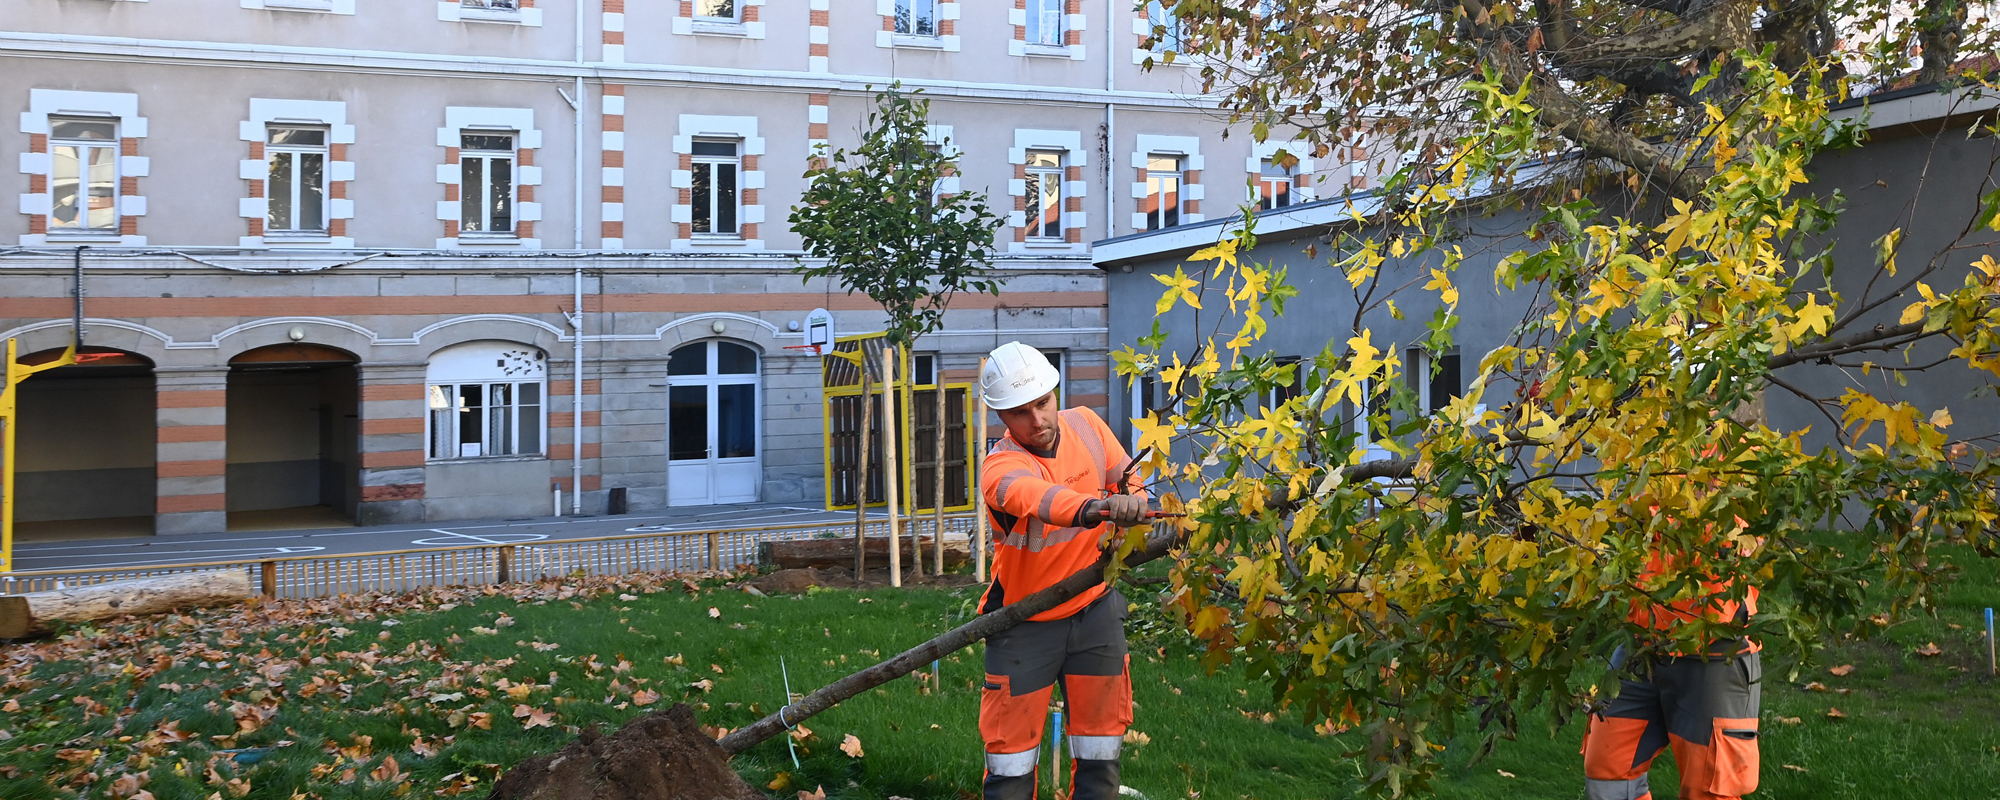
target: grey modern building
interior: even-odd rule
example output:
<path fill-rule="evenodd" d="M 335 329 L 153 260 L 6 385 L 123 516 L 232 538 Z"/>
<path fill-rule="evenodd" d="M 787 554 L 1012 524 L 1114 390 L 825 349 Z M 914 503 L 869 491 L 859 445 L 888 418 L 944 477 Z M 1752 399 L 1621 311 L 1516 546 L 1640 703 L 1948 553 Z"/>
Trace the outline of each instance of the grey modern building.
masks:
<path fill-rule="evenodd" d="M 1867 142 L 1856 149 L 1823 153 L 1810 166 L 1810 191 L 1829 197 L 1837 190 L 1846 208 L 1830 241 L 1833 258 L 1832 286 L 1848 309 L 1876 300 L 1918 278 L 1938 289 L 1960 287 L 1972 263 L 1985 255 L 2000 256 L 1994 232 L 1977 223 L 1984 195 L 2000 190 L 2000 141 L 1983 133 L 2000 101 L 1972 90 L 1946 92 L 1928 86 L 1879 93 L 1835 109 L 1836 117 L 1865 119 Z M 1521 235 L 1540 215 L 1532 209 L 1473 214 L 1456 221 L 1453 242 L 1468 258 L 1454 280 L 1461 293 L 1455 350 L 1436 354 L 1412 347 L 1435 308 L 1435 293 L 1406 293 L 1397 300 L 1404 318 L 1396 320 L 1385 307 L 1357 318 L 1357 296 L 1334 263 L 1339 235 L 1354 230 L 1349 203 L 1365 214 L 1379 207 L 1381 198 L 1365 193 L 1295 206 L 1257 217 L 1258 245 L 1242 257 L 1285 267 L 1300 293 L 1272 325 L 1264 344 L 1279 358 L 1312 358 L 1332 341 L 1337 349 L 1356 328 L 1370 328 L 1378 347 L 1400 342 L 1406 374 L 1427 370 L 1430 358 L 1442 361 L 1435 377 L 1418 387 L 1421 402 L 1433 410 L 1464 389 L 1485 352 L 1510 341 L 1532 298 L 1496 286 L 1490 273 L 1499 260 L 1525 243 Z M 1948 408 L 1954 418 L 1953 436 L 1974 438 L 2000 433 L 2000 407 L 1994 375 L 1955 364 L 1908 376 L 1905 385 L 1892 373 L 1859 367 L 1866 354 L 1783 368 L 1778 377 L 1812 397 L 1833 398 L 1853 386 L 1889 402 L 1908 401 L 1925 410 Z M 1161 284 L 1153 278 L 1187 265 L 1188 256 L 1241 228 L 1243 218 L 1235 216 L 1167 230 L 1143 231 L 1094 243 L 1093 259 L 1104 273 L 1110 309 L 1109 338 L 1113 350 L 1133 345 L 1152 331 Z M 1774 390 L 1767 394 L 1771 423 L 1784 430 L 1810 429 L 1809 441 L 1827 442 L 1835 423 L 1823 410 L 1794 394 Z M 1166 347 L 1185 356 L 1217 325 L 1235 330 L 1212 302 L 1196 327 L 1196 314 L 1183 305 L 1156 319 L 1172 335 Z M 1113 379 L 1110 403 L 1122 412 L 1117 429 L 1130 436 L 1130 419 L 1166 401 L 1167 389 L 1144 377 L 1135 383 Z M 1391 288 L 1422 277 L 1435 254 L 1385 263 L 1381 285 Z M 1893 277 L 1878 269 L 1876 242 L 1894 229 L 1902 231 L 1899 272 Z M 1883 304 L 1859 316 L 1849 330 L 1896 323 L 1907 300 Z M 1492 403 L 1507 403 L 1513 386 L 1489 386 L 1484 396 Z M 1926 343 L 1919 355 L 1941 356 L 1951 346 L 1941 341 Z M 1807 280 L 1800 288 L 1825 291 Z"/>

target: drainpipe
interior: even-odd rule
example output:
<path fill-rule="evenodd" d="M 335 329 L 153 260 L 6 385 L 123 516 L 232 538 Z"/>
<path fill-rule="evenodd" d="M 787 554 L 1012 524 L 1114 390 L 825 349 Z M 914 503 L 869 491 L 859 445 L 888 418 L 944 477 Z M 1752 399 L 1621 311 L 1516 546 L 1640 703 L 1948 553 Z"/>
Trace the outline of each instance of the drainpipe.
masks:
<path fill-rule="evenodd" d="M 584 209 L 585 195 L 584 150 L 586 98 L 582 68 L 585 62 L 585 3 L 578 0 L 575 5 L 575 36 L 574 59 L 579 69 L 574 81 L 575 98 L 571 103 L 574 111 L 573 234 L 574 247 L 581 252 L 584 248 Z M 580 265 L 573 272 L 573 350 L 574 376 L 572 391 L 572 476 L 571 509 L 573 514 L 581 515 L 583 491 L 581 485 L 583 473 L 582 459 L 584 355 L 583 300 L 583 271 Z"/>
<path fill-rule="evenodd" d="M 573 348 L 574 378 L 572 391 L 572 477 L 571 509 L 573 514 L 581 515 L 582 511 L 582 495 L 581 482 L 583 474 L 582 455 L 583 382 L 584 378 L 583 312 L 581 307 L 583 296 L 583 271 L 579 265 L 574 272 L 574 289 Z"/>
<path fill-rule="evenodd" d="M 1104 194 L 1105 239 L 1115 237 L 1116 165 L 1116 139 L 1115 116 L 1116 104 L 1112 98 L 1115 92 L 1115 65 L 1114 51 L 1117 33 L 1114 15 L 1119 4 L 1119 0 L 1106 0 L 1105 5 L 1106 52 L 1105 89 L 1107 96 L 1105 111 L 1106 142 L 1105 167 L 1106 184 Z"/>

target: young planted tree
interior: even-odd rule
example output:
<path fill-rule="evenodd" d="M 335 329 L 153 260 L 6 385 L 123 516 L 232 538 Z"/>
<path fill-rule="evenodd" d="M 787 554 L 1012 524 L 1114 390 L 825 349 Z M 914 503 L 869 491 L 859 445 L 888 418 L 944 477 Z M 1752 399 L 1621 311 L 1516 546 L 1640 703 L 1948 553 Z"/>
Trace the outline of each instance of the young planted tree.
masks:
<path fill-rule="evenodd" d="M 957 173 L 952 143 L 929 138 L 929 100 L 894 87 L 878 94 L 859 147 L 820 157 L 804 175 L 809 185 L 790 213 L 790 225 L 803 238 L 807 260 L 802 258 L 796 272 L 807 278 L 829 278 L 880 303 L 889 317 L 887 335 L 889 345 L 903 348 L 940 327 L 951 296 L 961 291 L 998 294 L 1001 283 L 990 271 L 995 232 L 1004 220 L 991 212 L 982 193 L 939 191 L 942 182 Z"/>
<path fill-rule="evenodd" d="M 992 212 L 980 192 L 940 192 L 944 180 L 956 174 L 954 147 L 949 140 L 932 140 L 928 123 L 929 101 L 894 87 L 878 94 L 858 148 L 819 155 L 805 175 L 809 185 L 790 215 L 790 225 L 801 235 L 809 261 L 801 259 L 797 272 L 806 278 L 832 278 L 852 293 L 859 291 L 881 304 L 888 317 L 887 352 L 901 354 L 920 337 L 941 328 L 951 296 L 961 291 L 999 294 L 1001 282 L 990 272 L 995 232 L 1004 220 Z M 943 496 L 945 413 L 943 382 L 938 380 L 935 484 L 937 519 L 933 535 L 939 571 L 943 560 Z M 867 464 L 858 466 L 857 504 L 865 506 Z M 857 578 L 866 550 L 861 529 L 857 528 Z M 921 576 L 921 549 L 913 565 Z M 920 541 L 912 524 L 912 541 Z"/>
<path fill-rule="evenodd" d="M 1959 369 L 2000 375 L 2000 262 L 1957 255 L 1962 239 L 1918 259 L 1901 252 L 1899 231 L 1838 231 L 1879 240 L 1872 260 L 1840 261 L 1829 247 L 1842 199 L 1807 185 L 1814 154 L 1860 142 L 1861 127 L 1828 114 L 1858 74 L 1893 72 L 1924 29 L 1841 31 L 1872 19 L 1861 4 L 1466 2 L 1437 4 L 1351 0 L 1182 0 L 1174 4 L 1206 74 L 1260 137 L 1287 130 L 1327 150 L 1361 130 L 1418 154 L 1374 199 L 1359 199 L 1329 261 L 1353 292 L 1325 348 L 1299 370 L 1275 360 L 1261 342 L 1297 291 L 1285 272 L 1240 257 L 1256 240 L 1250 231 L 1194 255 L 1195 271 L 1165 274 L 1154 335 L 1114 356 L 1120 375 L 1154 374 L 1177 395 L 1165 412 L 1135 421 L 1156 496 L 1183 497 L 1189 517 L 1169 596 L 1217 662 L 1236 660 L 1272 683 L 1279 701 L 1362 735 L 1367 777 L 1385 795 L 1422 789 L 1436 773 L 1442 741 L 1474 725 L 1489 748 L 1539 706 L 1561 724 L 1594 703 L 1610 652 L 1693 653 L 1744 636 L 1804 660 L 1836 629 L 1874 630 L 1901 614 L 1924 611 L 1968 542 L 1988 551 L 2000 480 L 1989 429 L 1954 437 L 1950 411 L 1896 397 L 1896 381 Z M 1409 345 L 1440 354 L 1457 342 L 1462 279 L 1524 312 L 1505 340 L 1479 358 L 1467 391 L 1434 414 L 1421 407 L 1400 355 Z M 1743 599 L 1756 586 L 1767 599 L 1758 615 L 1653 627 L 1634 620 L 1634 609 Z M 1478 216 L 1502 212 L 1528 220 L 1504 238 L 1492 272 L 1465 276 Z M 1883 369 L 1896 377 L 1813 393 L 1802 370 Z M 1819 417 L 1812 431 L 1773 426 L 1762 410 L 1768 393 Z M 1998 192 L 1964 213 L 1974 231 L 2000 230 Z M 1989 26 L 1961 20 L 1954 41 L 1991 41 Z M 1399 320 L 1429 318 L 1418 334 L 1393 342 Z"/>

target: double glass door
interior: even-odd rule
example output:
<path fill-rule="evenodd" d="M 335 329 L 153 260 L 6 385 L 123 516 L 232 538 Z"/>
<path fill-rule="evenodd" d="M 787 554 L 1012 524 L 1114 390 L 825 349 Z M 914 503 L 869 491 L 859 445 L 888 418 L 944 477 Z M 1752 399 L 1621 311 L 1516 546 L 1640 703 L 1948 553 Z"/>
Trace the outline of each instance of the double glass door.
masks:
<path fill-rule="evenodd" d="M 668 371 L 668 505 L 679 506 L 757 502 L 761 485 L 759 376 L 757 353 L 747 347 L 723 340 L 686 344 L 671 353 Z"/>

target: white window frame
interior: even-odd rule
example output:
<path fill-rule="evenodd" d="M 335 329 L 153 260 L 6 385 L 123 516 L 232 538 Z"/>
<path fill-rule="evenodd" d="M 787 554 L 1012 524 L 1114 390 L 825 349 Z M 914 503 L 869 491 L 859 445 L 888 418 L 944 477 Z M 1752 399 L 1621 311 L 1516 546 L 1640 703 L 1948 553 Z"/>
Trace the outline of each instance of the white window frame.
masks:
<path fill-rule="evenodd" d="M 1175 63 L 1183 61 L 1187 55 L 1185 47 L 1186 28 L 1172 10 L 1167 8 L 1158 0 L 1149 0 L 1145 7 L 1144 23 L 1147 29 L 1146 33 L 1150 37 L 1156 27 L 1166 30 L 1166 35 L 1153 43 L 1148 52 L 1154 55 L 1160 55 L 1170 51 L 1176 54 Z"/>
<path fill-rule="evenodd" d="M 27 111 L 19 115 L 19 131 L 30 136 L 51 134 L 50 117 L 102 117 L 116 120 L 119 149 L 116 171 L 119 180 L 117 204 L 118 232 L 112 235 L 53 228 L 49 233 L 22 232 L 18 242 L 26 247 L 73 242 L 114 242 L 126 246 L 146 246 L 146 235 L 121 233 L 136 218 L 143 219 L 147 214 L 147 197 L 142 193 L 125 194 L 123 185 L 127 179 L 150 177 L 150 158 L 140 155 L 122 155 L 125 141 L 136 140 L 142 144 L 148 135 L 148 119 L 138 114 L 138 94 L 31 88 Z M 25 184 L 35 177 L 53 178 L 53 151 L 45 146 L 44 151 L 19 153 L 19 171 L 26 176 Z M 24 215 L 43 217 L 42 224 L 46 228 L 52 207 L 52 194 L 45 185 L 44 191 L 18 194 L 18 211 Z"/>
<path fill-rule="evenodd" d="M 433 353 L 426 368 L 425 454 L 429 462 L 547 457 L 549 445 L 548 416 L 552 399 L 548 385 L 547 357 L 538 347 L 506 341 L 468 342 Z M 480 431 L 477 454 L 467 454 L 460 420 L 464 410 L 461 389 L 475 386 L 480 403 Z M 508 452 L 495 452 L 501 443 L 494 435 L 494 387 L 509 386 L 506 419 Z M 537 438 L 534 448 L 521 446 L 521 431 L 533 430 Z M 538 399 L 534 404 L 522 401 L 523 386 L 533 386 Z M 440 451 L 446 441 L 450 450 Z"/>
<path fill-rule="evenodd" d="M 1013 233 L 1008 234 L 1007 248 L 1009 252 L 1064 250 L 1075 253 L 1088 253 L 1088 212 L 1068 210 L 1069 200 L 1089 197 L 1088 179 L 1068 180 L 1067 175 L 1071 168 L 1082 170 L 1089 166 L 1090 151 L 1084 147 L 1082 134 L 1077 131 L 1031 129 L 1015 129 L 1012 147 L 1008 151 L 1008 164 L 1025 168 L 1030 151 L 1053 151 L 1059 153 L 1062 166 L 1060 221 L 1063 236 L 1054 238 L 1037 238 L 1023 237 L 1021 241 L 1013 241 Z M 1010 209 L 1007 213 L 1007 226 L 1017 231 L 1028 229 L 1028 211 Z M 1006 190 L 1011 198 L 1026 198 L 1028 181 L 1023 177 L 1009 179 Z M 1086 232 L 1081 243 L 1069 243 L 1066 238 L 1070 231 Z M 1018 203 L 1025 208 L 1029 203 Z"/>
<path fill-rule="evenodd" d="M 47 215 L 47 229 L 50 235 L 66 238 L 87 238 L 114 239 L 119 238 L 124 215 L 121 208 L 123 171 L 121 167 L 122 135 L 120 120 L 116 117 L 87 114 L 61 114 L 48 117 L 50 131 L 48 148 L 51 165 L 48 177 L 51 205 Z M 56 150 L 63 147 L 80 148 L 77 161 L 77 218 L 84 226 L 60 226 L 54 214 L 55 186 L 58 176 L 54 167 Z M 108 150 L 112 174 L 110 180 L 112 217 L 108 227 L 86 227 L 88 223 L 91 181 L 89 174 L 90 150 Z M 54 135 L 55 126 L 66 121 L 110 124 L 113 137 L 108 141 L 85 139 L 61 139 Z"/>
<path fill-rule="evenodd" d="M 763 197 L 766 174 L 762 169 L 739 169 L 737 234 L 726 236 L 697 236 L 692 233 L 692 190 L 687 204 L 680 203 L 676 192 L 669 210 L 669 222 L 690 225 L 690 236 L 681 239 L 677 231 L 670 243 L 670 249 L 683 251 L 714 247 L 760 250 L 765 246 L 762 239 L 745 238 L 743 226 L 757 224 L 760 236 L 766 225 Z M 693 156 L 693 144 L 696 139 L 735 140 L 741 144 L 737 156 L 746 167 L 750 157 L 758 157 L 760 168 L 767 153 L 766 140 L 759 135 L 758 118 L 753 116 L 735 116 L 680 114 L 678 120 L 678 133 L 672 137 L 671 144 L 677 168 L 682 156 Z M 676 168 L 670 173 L 669 184 L 672 189 L 693 189 L 693 170 Z M 751 191 L 759 192 L 758 202 L 748 202 Z M 622 143 L 624 134 L 618 132 L 617 137 Z"/>
<path fill-rule="evenodd" d="M 267 203 L 265 234 L 266 238 L 324 238 L 328 235 L 331 213 L 332 160 L 331 155 L 332 132 L 330 126 L 306 124 L 274 123 L 266 126 L 266 176 L 265 191 Z M 319 218 L 317 227 L 299 226 L 299 211 L 305 190 L 299 178 L 305 157 L 312 155 L 320 156 Z M 293 159 L 290 198 L 292 218 L 288 227 L 275 227 L 269 215 L 270 203 L 277 191 L 276 158 L 287 155 Z M 280 145 L 273 142 L 279 130 L 314 131 L 321 134 L 321 143 L 317 145 Z"/>
<path fill-rule="evenodd" d="M 1065 242 L 1068 228 L 1065 224 L 1064 216 L 1067 193 L 1064 189 L 1066 181 L 1067 154 L 1065 150 L 1038 148 L 1027 150 L 1026 182 L 1024 192 L 1029 208 L 1024 221 L 1032 220 L 1026 239 L 1031 242 Z M 1049 207 L 1043 202 L 1053 188 L 1056 231 L 1053 235 L 1043 233 L 1045 216 Z M 1036 155 L 1053 155 L 1056 163 L 1053 167 L 1033 165 L 1033 160 Z"/>
<path fill-rule="evenodd" d="M 941 0 L 893 0 L 895 27 L 894 32 L 898 37 L 937 38 L 941 36 L 941 23 L 943 19 L 940 10 Z M 917 13 L 920 6 L 928 6 L 929 33 L 919 32 L 917 23 L 920 18 Z M 909 9 L 907 18 L 904 13 L 905 8 Z M 909 29 L 905 30 L 906 19 Z"/>
<path fill-rule="evenodd" d="M 546 456 L 548 444 L 547 419 L 548 395 L 546 381 L 538 379 L 519 381 L 469 381 L 427 384 L 427 452 L 431 461 L 445 461 Z M 478 454 L 466 454 L 460 424 L 465 409 L 462 400 L 462 389 L 475 386 L 480 399 L 481 429 Z M 498 452 L 492 424 L 496 407 L 491 401 L 496 387 L 507 387 L 510 398 L 503 418 L 509 427 L 505 441 L 510 452 Z M 520 436 L 524 423 L 537 433 L 537 446 L 531 450 L 520 446 Z M 535 388 L 540 401 L 531 404 L 522 401 L 522 386 Z M 439 452 L 438 446 L 441 441 L 448 441 L 459 448 L 458 452 L 445 454 Z M 438 439 L 440 419 L 448 421 L 448 436 Z"/>
<path fill-rule="evenodd" d="M 1146 179 L 1144 185 L 1144 201 L 1153 208 L 1139 212 L 1146 220 L 1141 229 L 1147 231 L 1162 230 L 1186 224 L 1185 216 L 1186 186 L 1185 176 L 1187 171 L 1185 156 L 1173 153 L 1146 153 Z M 1169 179 L 1174 184 L 1173 222 L 1167 220 L 1167 205 L 1162 201 Z M 1174 167 L 1170 170 L 1157 169 L 1154 163 L 1156 159 L 1170 161 Z"/>
<path fill-rule="evenodd" d="M 1027 7 L 1023 22 L 1025 42 L 1031 47 L 1057 47 L 1066 46 L 1066 35 L 1069 29 L 1068 16 L 1066 12 L 1067 0 L 1026 0 Z M 1035 35 L 1039 32 L 1043 35 L 1039 38 Z"/>
<path fill-rule="evenodd" d="M 729 24 L 741 23 L 743 3 L 739 0 L 692 0 L 695 9 L 693 19 L 698 22 Z M 704 3 L 720 1 L 730 3 L 730 14 L 726 16 L 705 15 L 700 12 Z"/>
<path fill-rule="evenodd" d="M 709 197 L 703 199 L 698 181 L 691 184 L 691 200 L 696 208 L 706 206 L 712 229 L 724 205 L 715 188 L 714 178 L 718 167 L 727 167 L 734 172 L 735 189 L 729 203 L 734 229 L 727 231 L 691 231 L 694 237 L 710 239 L 741 239 L 744 221 L 742 197 L 744 189 L 743 140 L 717 137 L 696 137 L 692 145 L 713 144 L 727 144 L 734 150 L 734 155 L 692 154 L 691 159 L 694 173 L 699 173 L 705 165 L 710 173 Z M 690 225 L 698 225 L 700 216 L 691 214 Z"/>
<path fill-rule="evenodd" d="M 459 166 L 461 176 L 467 160 L 476 159 L 484 162 L 481 171 L 483 185 L 475 187 L 460 184 L 460 238 L 517 239 L 517 223 L 521 221 L 519 210 L 518 188 L 520 184 L 519 163 L 522 136 L 520 131 L 507 129 L 468 128 L 461 130 Z M 508 225 L 504 231 L 493 230 L 489 192 L 494 172 L 493 163 L 504 156 L 507 162 L 509 180 L 507 190 Z M 495 150 L 470 150 L 463 145 L 463 137 L 467 135 L 508 137 L 509 149 L 505 151 Z M 463 216 L 463 210 L 476 196 L 478 200 L 480 230 L 470 230 Z"/>
<path fill-rule="evenodd" d="M 1297 168 L 1283 168 L 1274 156 L 1260 160 L 1256 177 L 1256 192 L 1255 199 L 1260 211 L 1274 211 L 1297 204 L 1295 181 Z M 1280 196 L 1276 190 L 1281 187 L 1284 203 L 1272 203 L 1273 198 Z M 1268 172 L 1273 168 L 1281 169 L 1282 175 L 1274 176 Z"/>
<path fill-rule="evenodd" d="M 497 23 L 539 28 L 543 23 L 543 9 L 536 7 L 523 7 L 523 0 L 437 0 L 437 16 L 439 20 L 452 22 Z"/>

